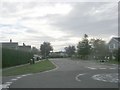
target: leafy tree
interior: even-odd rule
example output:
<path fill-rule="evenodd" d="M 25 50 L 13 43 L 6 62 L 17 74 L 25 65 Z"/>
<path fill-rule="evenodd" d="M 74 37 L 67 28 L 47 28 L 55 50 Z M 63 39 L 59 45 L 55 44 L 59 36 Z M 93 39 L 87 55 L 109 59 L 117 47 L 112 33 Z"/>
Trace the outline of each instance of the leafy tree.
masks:
<path fill-rule="evenodd" d="M 65 47 L 65 51 L 70 58 L 74 53 L 75 55 L 75 46 L 67 46 L 69 47 Z"/>
<path fill-rule="evenodd" d="M 39 51 L 36 47 L 32 47 L 32 51 L 34 54 L 38 54 L 39 52 Z"/>
<path fill-rule="evenodd" d="M 91 52 L 94 56 L 94 58 L 99 59 L 104 59 L 106 55 L 107 57 L 109 53 L 109 51 L 106 44 L 104 40 L 98 39 L 91 39 L 90 43 L 91 43 L 92 48 L 92 52 Z"/>
<path fill-rule="evenodd" d="M 84 39 L 87 39 L 88 37 L 88 35 L 86 34 L 84 34 Z"/>
<path fill-rule="evenodd" d="M 90 53 L 91 46 L 89 44 L 88 36 L 89 35 L 85 34 L 83 40 L 78 43 L 77 47 L 77 51 L 78 55 L 80 55 L 82 59 L 88 58 L 87 57 Z"/>
<path fill-rule="evenodd" d="M 43 45 L 42 43 L 40 47 L 41 55 L 44 57 L 42 58 L 47 58 L 49 55 L 51 50 L 52 51 L 53 51 L 53 47 L 51 46 L 49 42 L 43 42 Z"/>

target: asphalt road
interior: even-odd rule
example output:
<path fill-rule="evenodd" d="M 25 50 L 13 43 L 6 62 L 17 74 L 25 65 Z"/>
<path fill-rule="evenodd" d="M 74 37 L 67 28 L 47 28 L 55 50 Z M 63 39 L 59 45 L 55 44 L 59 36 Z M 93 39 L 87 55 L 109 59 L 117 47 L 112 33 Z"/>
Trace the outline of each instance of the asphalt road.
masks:
<path fill-rule="evenodd" d="M 78 60 L 80 61 L 74 60 L 76 61 L 69 59 L 65 58 L 67 59 L 51 59 L 51 60 L 57 67 L 56 69 L 46 72 L 39 73 L 33 74 L 24 75 L 20 76 L 8 77 L 3 77 L 3 83 L 6 83 L 10 85 L 9 87 L 12 88 L 118 88 L 118 66 L 116 65 L 105 64 L 97 63 L 93 61 L 88 61 Z"/>

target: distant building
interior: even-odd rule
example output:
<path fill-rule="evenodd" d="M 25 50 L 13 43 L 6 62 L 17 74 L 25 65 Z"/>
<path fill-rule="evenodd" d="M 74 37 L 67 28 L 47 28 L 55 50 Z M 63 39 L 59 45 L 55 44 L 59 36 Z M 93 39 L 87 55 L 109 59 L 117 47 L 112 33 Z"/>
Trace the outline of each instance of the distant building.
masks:
<path fill-rule="evenodd" d="M 58 58 L 63 57 L 67 57 L 67 54 L 64 52 L 60 51 L 58 52 L 50 52 L 49 56 L 53 58 Z"/>
<path fill-rule="evenodd" d="M 108 46 L 110 51 L 113 52 L 114 50 L 118 50 L 119 47 L 120 49 L 120 37 L 114 37 L 109 41 Z"/>
<path fill-rule="evenodd" d="M 18 49 L 18 42 L 12 42 L 12 40 L 10 38 L 10 42 L 5 42 L 1 43 L 3 48 L 16 49 Z"/>
<path fill-rule="evenodd" d="M 25 51 L 29 51 L 30 53 L 31 49 L 31 46 L 29 45 L 25 45 L 23 42 L 23 46 L 18 46 L 19 50 Z"/>
<path fill-rule="evenodd" d="M 3 48 L 13 49 L 25 51 L 31 51 L 31 46 L 29 45 L 25 45 L 23 42 L 23 46 L 19 46 L 18 43 L 19 42 L 12 42 L 11 38 L 10 41 L 11 42 L 3 42 L 1 43 Z"/>

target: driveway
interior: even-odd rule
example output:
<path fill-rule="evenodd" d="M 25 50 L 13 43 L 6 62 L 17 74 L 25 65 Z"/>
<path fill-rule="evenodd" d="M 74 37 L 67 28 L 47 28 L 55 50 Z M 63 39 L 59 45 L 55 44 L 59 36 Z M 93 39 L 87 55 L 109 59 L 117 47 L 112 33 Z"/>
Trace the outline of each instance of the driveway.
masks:
<path fill-rule="evenodd" d="M 50 59 L 50 61 L 54 63 L 57 67 L 56 69 L 45 72 L 33 74 L 23 75 L 24 76 L 7 77 L 3 77 L 3 82 L 6 83 L 7 83 L 7 81 L 10 86 L 10 88 L 118 88 L 118 67 L 117 65 L 107 64 L 96 63 L 95 61 L 77 60 L 72 60 L 68 58 L 62 58 L 60 59 Z"/>

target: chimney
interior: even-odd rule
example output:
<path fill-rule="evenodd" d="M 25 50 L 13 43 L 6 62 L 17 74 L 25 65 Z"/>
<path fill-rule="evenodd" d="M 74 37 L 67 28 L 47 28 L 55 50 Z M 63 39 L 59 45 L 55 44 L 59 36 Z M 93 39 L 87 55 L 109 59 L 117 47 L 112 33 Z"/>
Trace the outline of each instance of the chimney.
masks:
<path fill-rule="evenodd" d="M 10 39 L 10 43 L 12 43 L 12 39 Z"/>
<path fill-rule="evenodd" d="M 23 43 L 23 46 L 25 46 L 25 43 Z"/>

